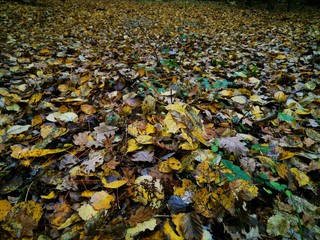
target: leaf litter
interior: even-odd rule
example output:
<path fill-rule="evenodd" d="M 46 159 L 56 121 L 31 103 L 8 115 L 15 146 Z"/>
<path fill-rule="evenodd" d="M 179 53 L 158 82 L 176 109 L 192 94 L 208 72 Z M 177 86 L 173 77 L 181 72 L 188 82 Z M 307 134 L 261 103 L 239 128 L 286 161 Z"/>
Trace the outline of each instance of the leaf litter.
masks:
<path fill-rule="evenodd" d="M 258 8 L 244 8 L 218 3 L 186 2 L 76 1 L 47 1 L 40 4 L 26 5 L 6 0 L 1 4 L 0 75 L 0 149 L 1 153 L 0 172 L 0 230 L 4 238 L 11 239 L 234 239 L 261 239 L 277 237 L 299 239 L 320 239 L 319 216 L 320 122 L 319 99 L 319 12 L 309 9 L 287 12 L 283 9 L 268 11 Z"/>

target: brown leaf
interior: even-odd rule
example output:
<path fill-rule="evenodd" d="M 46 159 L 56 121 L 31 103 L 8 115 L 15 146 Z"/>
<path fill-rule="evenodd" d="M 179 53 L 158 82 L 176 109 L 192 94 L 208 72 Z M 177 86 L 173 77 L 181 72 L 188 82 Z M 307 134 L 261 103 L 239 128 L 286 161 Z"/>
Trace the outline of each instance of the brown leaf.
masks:
<path fill-rule="evenodd" d="M 195 212 L 190 212 L 192 213 L 187 213 L 181 218 L 180 223 L 182 231 L 186 240 L 198 240 L 202 238 L 203 232 L 202 225 L 201 221 L 199 217 Z"/>
<path fill-rule="evenodd" d="M 139 207 L 136 212 L 130 216 L 128 222 L 131 227 L 133 227 L 137 225 L 137 223 L 140 223 L 149 220 L 153 214 L 153 209 L 150 207 Z"/>
<path fill-rule="evenodd" d="M 219 143 L 219 147 L 220 147 L 225 149 L 227 153 L 232 153 L 237 156 L 244 155 L 249 151 L 249 150 L 244 142 L 241 142 L 242 138 L 238 137 L 224 137 L 220 139 Z"/>

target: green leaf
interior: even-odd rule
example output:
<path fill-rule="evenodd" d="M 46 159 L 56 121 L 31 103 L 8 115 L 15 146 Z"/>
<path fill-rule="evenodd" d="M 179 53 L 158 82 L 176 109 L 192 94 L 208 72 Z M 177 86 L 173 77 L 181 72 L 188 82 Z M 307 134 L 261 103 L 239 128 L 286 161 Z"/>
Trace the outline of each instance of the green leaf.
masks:
<path fill-rule="evenodd" d="M 278 113 L 278 118 L 281 120 L 288 122 L 293 122 L 291 121 L 295 120 L 292 116 L 282 113 Z"/>
<path fill-rule="evenodd" d="M 238 178 L 248 181 L 252 180 L 251 179 L 250 175 L 249 175 L 238 166 L 233 164 L 231 161 L 226 160 L 222 160 L 222 162 L 226 168 L 230 169 L 235 175 Z"/>
<path fill-rule="evenodd" d="M 272 194 L 272 191 L 264 187 L 263 188 L 268 194 Z"/>
<path fill-rule="evenodd" d="M 288 186 L 284 184 L 280 184 L 277 182 L 270 181 L 268 185 L 272 188 L 278 191 L 282 191 L 286 189 L 287 187 Z"/>
<path fill-rule="evenodd" d="M 214 144 L 211 145 L 211 149 L 213 152 L 217 152 L 219 149 L 219 139 L 217 138 L 214 139 Z"/>
<path fill-rule="evenodd" d="M 204 78 L 202 82 L 201 81 L 201 85 L 205 87 L 205 89 L 210 89 L 211 88 L 211 84 L 209 82 L 207 78 Z"/>
<path fill-rule="evenodd" d="M 285 192 L 288 197 L 291 198 L 293 194 L 292 193 L 290 190 L 286 190 Z"/>
<path fill-rule="evenodd" d="M 229 173 L 226 173 L 225 178 L 226 176 L 226 178 L 229 182 L 239 179 L 237 177 Z"/>
<path fill-rule="evenodd" d="M 225 79 L 221 80 L 223 81 L 219 80 L 215 80 L 217 81 L 213 84 L 213 86 L 215 89 L 226 88 L 229 86 L 231 86 L 234 84 L 230 82 Z"/>
<path fill-rule="evenodd" d="M 262 153 L 267 153 L 271 151 L 271 149 L 267 146 L 263 146 L 259 144 L 255 144 L 251 146 L 251 149 L 257 151 L 261 152 Z"/>
<path fill-rule="evenodd" d="M 268 180 L 268 179 L 267 175 L 263 173 L 259 173 L 258 176 L 259 177 L 264 180 Z"/>
<path fill-rule="evenodd" d="M 217 152 L 219 149 L 218 145 L 211 145 L 211 149 L 213 152 Z"/>

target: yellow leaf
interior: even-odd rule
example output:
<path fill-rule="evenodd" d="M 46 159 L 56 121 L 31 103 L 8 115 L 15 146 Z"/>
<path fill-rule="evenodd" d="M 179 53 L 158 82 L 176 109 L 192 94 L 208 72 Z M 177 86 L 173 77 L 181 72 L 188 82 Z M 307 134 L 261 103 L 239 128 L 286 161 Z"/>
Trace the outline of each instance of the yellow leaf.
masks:
<path fill-rule="evenodd" d="M 127 240 L 131 240 L 136 239 L 136 236 L 143 232 L 147 230 L 151 230 L 150 231 L 154 230 L 157 225 L 157 222 L 155 218 L 152 218 L 148 220 L 141 223 L 138 223 L 135 227 L 129 228 L 127 230 L 125 239 Z"/>
<path fill-rule="evenodd" d="M 40 101 L 43 95 L 42 93 L 36 93 L 32 95 L 29 101 L 29 103 L 35 103 Z"/>
<path fill-rule="evenodd" d="M 172 157 L 167 160 L 168 162 L 169 167 L 173 170 L 177 170 L 181 169 L 181 165 L 180 161 L 173 157 Z"/>
<path fill-rule="evenodd" d="M 46 55 L 50 55 L 50 50 L 48 48 L 44 48 L 46 49 L 43 49 L 39 51 L 39 55 L 43 55 L 41 56 Z"/>
<path fill-rule="evenodd" d="M 164 108 L 168 109 L 166 110 L 173 110 L 184 115 L 185 115 L 185 109 L 187 105 L 182 103 L 179 103 L 177 100 L 174 104 L 170 104 Z"/>
<path fill-rule="evenodd" d="M 138 144 L 136 140 L 134 139 L 130 139 L 129 138 L 128 143 L 127 153 L 135 151 L 142 148 L 142 146 Z"/>
<path fill-rule="evenodd" d="M 191 144 L 187 142 L 183 143 L 180 145 L 181 149 L 186 150 L 194 150 L 198 148 L 198 144 L 196 143 L 191 143 Z"/>
<path fill-rule="evenodd" d="M 264 103 L 264 101 L 261 96 L 257 95 L 252 95 L 251 97 L 250 95 L 250 100 L 254 102 Z M 257 107 L 259 107 L 258 105 Z"/>
<path fill-rule="evenodd" d="M 98 213 L 98 211 L 93 208 L 90 204 L 85 203 L 84 205 L 77 209 L 79 215 L 82 219 L 86 221 L 90 219 Z"/>
<path fill-rule="evenodd" d="M 148 135 L 156 132 L 156 130 L 154 126 L 148 123 L 146 123 L 142 121 L 135 121 L 135 122 L 129 125 L 128 126 L 128 133 L 133 136 L 136 137 L 139 135 Z"/>
<path fill-rule="evenodd" d="M 286 59 L 286 56 L 282 54 L 280 54 L 275 58 L 278 60 L 282 60 Z"/>
<path fill-rule="evenodd" d="M 34 128 L 34 126 L 42 124 L 43 120 L 41 116 L 42 115 L 35 115 L 31 121 L 31 124 Z"/>
<path fill-rule="evenodd" d="M 90 200 L 91 204 L 95 210 L 106 209 L 112 208 L 111 207 L 111 203 L 115 201 L 115 198 L 107 192 L 105 191 L 100 191 L 93 194 Z"/>
<path fill-rule="evenodd" d="M 9 212 L 11 208 L 11 205 L 9 201 L 7 200 L 0 200 L 0 221 L 3 221 Z"/>
<path fill-rule="evenodd" d="M 257 156 L 257 157 L 260 161 L 261 163 L 269 166 L 273 168 L 276 168 L 276 164 L 271 158 L 263 156 Z"/>
<path fill-rule="evenodd" d="M 200 72 L 201 70 L 201 68 L 197 66 L 195 66 L 194 65 L 193 70 L 196 71 Z"/>
<path fill-rule="evenodd" d="M 168 112 L 165 117 L 164 119 L 164 123 L 167 129 L 167 132 L 174 133 L 176 133 L 181 127 L 185 127 L 185 125 L 181 123 L 176 123 L 176 122 L 173 118 L 170 112 Z"/>
<path fill-rule="evenodd" d="M 148 123 L 145 130 L 145 133 L 148 135 L 156 132 L 156 128 L 152 125 Z"/>
<path fill-rule="evenodd" d="M 130 115 L 132 112 L 132 108 L 130 106 L 126 105 L 122 108 L 122 113 L 125 115 Z"/>
<path fill-rule="evenodd" d="M 224 97 L 231 97 L 233 94 L 233 92 L 229 90 L 223 90 L 219 92 L 220 95 Z"/>
<path fill-rule="evenodd" d="M 232 100 L 233 101 L 240 104 L 245 104 L 247 102 L 247 98 L 244 96 L 236 96 L 231 98 Z"/>
<path fill-rule="evenodd" d="M 160 172 L 165 173 L 169 173 L 173 170 L 172 169 L 169 165 L 168 161 L 162 161 L 159 165 L 158 169 L 159 169 Z"/>
<path fill-rule="evenodd" d="M 242 179 L 238 179 L 229 183 L 230 189 L 234 192 L 235 192 L 237 196 L 241 197 L 242 199 L 246 201 L 250 201 L 258 196 L 258 187 L 251 183 Z"/>
<path fill-rule="evenodd" d="M 139 68 L 138 71 L 139 76 L 141 77 L 145 75 L 146 73 L 146 68 L 142 67 L 144 68 Z"/>
<path fill-rule="evenodd" d="M 182 178 L 182 186 L 180 187 L 176 187 L 174 190 L 174 195 L 180 196 L 182 198 L 184 197 L 186 192 L 193 192 L 195 190 L 196 186 L 192 181 L 184 178 L 183 180 Z"/>
<path fill-rule="evenodd" d="M 168 239 L 173 240 L 183 240 L 185 239 L 181 236 L 177 235 L 175 231 L 172 228 L 168 220 L 164 223 L 163 230 Z"/>
<path fill-rule="evenodd" d="M 56 193 L 55 195 L 54 191 L 52 191 L 47 195 L 41 195 L 41 198 L 44 199 L 52 199 L 56 197 Z"/>
<path fill-rule="evenodd" d="M 182 231 L 181 230 L 181 225 L 180 227 L 181 219 L 184 215 L 185 217 L 185 213 L 179 213 L 181 214 L 176 214 L 172 215 L 172 220 L 176 227 L 176 229 L 175 229 L 177 233 L 181 236 L 183 236 L 184 235 Z"/>
<path fill-rule="evenodd" d="M 304 186 L 308 184 L 310 180 L 308 176 L 304 173 L 298 169 L 296 168 L 291 168 L 290 170 L 298 182 L 298 183 L 300 187 Z"/>
<path fill-rule="evenodd" d="M 311 113 L 311 111 L 306 109 L 297 109 L 296 111 L 295 109 L 295 114 L 302 115 L 307 115 Z"/>
<path fill-rule="evenodd" d="M 105 177 L 101 177 L 101 181 L 104 187 L 107 188 L 114 188 L 112 189 L 118 188 L 124 185 L 129 181 L 125 179 L 121 180 L 116 180 L 111 182 L 107 182 L 106 178 Z"/>
<path fill-rule="evenodd" d="M 210 195 L 210 199 L 211 197 L 212 202 L 217 202 L 222 205 L 225 209 L 229 211 L 231 215 L 235 215 L 235 206 L 236 198 L 235 194 L 231 191 L 226 191 L 222 188 L 216 188 Z"/>
<path fill-rule="evenodd" d="M 203 138 L 204 132 L 203 130 L 197 127 L 196 126 L 192 132 L 192 135 L 200 142 L 205 145 L 208 145 L 207 141 Z"/>
<path fill-rule="evenodd" d="M 253 116 L 254 119 L 261 119 L 262 117 L 263 112 L 261 111 L 260 106 L 252 106 L 252 108 L 251 112 Z"/>
<path fill-rule="evenodd" d="M 49 124 L 45 124 L 43 125 L 42 125 L 40 130 L 40 134 L 42 138 L 48 138 L 46 137 L 56 138 L 65 134 L 68 132 L 68 129 L 64 128 L 58 128 L 53 125 Z"/>
<path fill-rule="evenodd" d="M 192 138 L 186 133 L 187 132 L 182 129 L 182 131 L 180 132 L 182 132 L 181 136 L 186 140 L 187 140 L 187 141 L 191 146 L 193 143 L 193 142 Z"/>
<path fill-rule="evenodd" d="M 280 91 L 278 91 L 273 94 L 275 95 L 273 95 L 276 102 L 285 102 L 287 99 L 287 97 L 284 92 Z"/>
<path fill-rule="evenodd" d="M 87 104 L 83 104 L 82 106 L 81 104 L 81 110 L 85 113 L 89 115 L 91 115 L 95 113 L 96 113 L 96 108 L 92 105 Z"/>
<path fill-rule="evenodd" d="M 282 150 L 281 154 L 281 158 L 278 160 L 284 160 L 289 159 L 296 155 L 294 152 L 286 151 L 287 150 Z"/>
<path fill-rule="evenodd" d="M 33 149 L 28 147 L 26 148 L 22 148 L 20 145 L 16 144 L 12 146 L 11 145 L 12 154 L 11 152 L 11 157 L 18 159 L 29 158 L 39 157 L 46 156 L 46 155 L 58 153 L 66 151 L 69 148 L 59 149 L 36 149 L 38 148 Z"/>
<path fill-rule="evenodd" d="M 180 146 L 182 149 L 187 150 L 194 150 L 198 148 L 198 144 L 194 142 L 193 141 L 191 137 L 182 129 L 181 132 L 182 132 L 181 136 L 186 140 L 188 141 L 186 143 L 182 143 Z"/>
<path fill-rule="evenodd" d="M 143 112 L 144 115 L 147 115 L 154 112 L 156 107 L 156 100 L 153 96 L 149 95 L 147 95 L 144 99 L 142 103 L 141 108 Z"/>
<path fill-rule="evenodd" d="M 146 135 L 140 135 L 136 137 L 136 140 L 138 144 L 152 144 L 152 138 L 153 140 L 152 136 Z"/>
<path fill-rule="evenodd" d="M 95 192 L 94 191 L 86 190 L 82 192 L 81 195 L 83 197 L 91 197 Z"/>
<path fill-rule="evenodd" d="M 277 165 L 276 170 L 279 176 L 283 179 L 287 179 L 288 175 L 288 167 L 286 163 L 281 164 Z"/>
<path fill-rule="evenodd" d="M 129 127 L 127 129 L 129 134 L 135 137 L 137 137 L 139 135 L 139 131 L 136 124 L 134 123 L 127 126 Z"/>
<path fill-rule="evenodd" d="M 57 228 L 57 230 L 61 230 L 66 228 L 72 225 L 77 222 L 81 221 L 81 219 L 78 213 L 75 213 L 70 216 L 72 217 L 70 217 L 62 224 Z"/>

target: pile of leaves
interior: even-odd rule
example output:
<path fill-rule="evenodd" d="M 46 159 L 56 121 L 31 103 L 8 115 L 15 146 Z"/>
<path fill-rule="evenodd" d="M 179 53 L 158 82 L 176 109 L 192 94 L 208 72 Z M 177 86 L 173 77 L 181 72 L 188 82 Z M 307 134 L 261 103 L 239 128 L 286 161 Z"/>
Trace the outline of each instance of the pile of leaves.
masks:
<path fill-rule="evenodd" d="M 0 45 L 0 152 L 0 230 L 2 238 L 9 239 L 273 239 L 320 239 L 319 177 L 320 155 L 319 28 L 320 13 L 306 8 L 302 11 L 282 12 L 282 8 L 271 12 L 265 10 L 240 8 L 217 3 L 171 2 L 167 3 L 120 1 L 57 1 L 49 0 L 30 5 L 4 0 L 0 5 L 1 30 Z"/>

